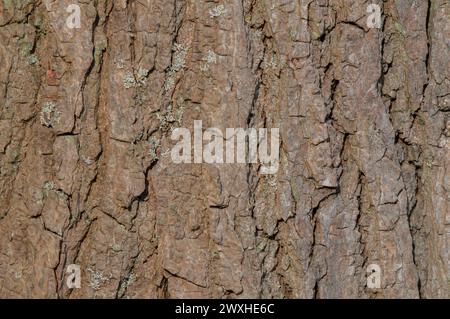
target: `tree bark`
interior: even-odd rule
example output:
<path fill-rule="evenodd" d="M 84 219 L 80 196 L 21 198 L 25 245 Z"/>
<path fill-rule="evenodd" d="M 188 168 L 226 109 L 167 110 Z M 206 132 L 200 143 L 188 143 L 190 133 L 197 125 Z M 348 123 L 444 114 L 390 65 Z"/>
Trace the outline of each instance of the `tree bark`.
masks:
<path fill-rule="evenodd" d="M 448 298 L 450 285 L 450 22 L 450 3 L 445 0 L 214 0 L 100 0 L 79 2 L 72 0 L 1 0 L 0 9 L 0 298 L 71 298 Z M 263 175 L 259 164 L 175 164 L 170 157 L 172 129 L 181 127 L 193 130 L 194 120 L 203 120 L 203 128 L 280 128 L 280 168 L 275 175 Z M 71 263 L 81 267 L 81 289 L 68 289 L 66 269 Z M 372 2 L 382 9 L 381 29 L 367 27 L 367 8 Z M 367 267 L 373 263 L 381 268 L 381 287 L 373 290 L 367 286 Z M 72 3 L 79 4 L 81 28 L 67 26 L 72 12 L 67 10 Z"/>

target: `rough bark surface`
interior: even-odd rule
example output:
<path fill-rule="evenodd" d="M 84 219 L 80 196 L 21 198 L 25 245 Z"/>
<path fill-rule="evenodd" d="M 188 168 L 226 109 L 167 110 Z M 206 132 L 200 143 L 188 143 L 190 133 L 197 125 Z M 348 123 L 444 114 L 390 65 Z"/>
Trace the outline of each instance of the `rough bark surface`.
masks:
<path fill-rule="evenodd" d="M 446 0 L 146 0 L 83 0 L 0 0 L 0 297 L 65 298 L 342 298 L 448 298 L 450 286 L 450 2 Z M 174 164 L 168 154 L 173 144 L 169 134 L 173 127 L 193 128 L 193 120 L 203 120 L 203 127 L 232 128 L 280 128 L 280 169 L 276 175 L 262 175 L 257 164 Z M 366 266 L 375 263 L 382 267 L 382 288 L 373 290 L 366 287 Z M 66 267 L 72 263 L 82 266 L 82 288 L 66 288 Z M 371 2 L 379 5 L 383 12 L 381 29 L 368 29 L 366 8 Z M 66 27 L 68 5 L 78 3 L 81 9 L 81 29 Z"/>

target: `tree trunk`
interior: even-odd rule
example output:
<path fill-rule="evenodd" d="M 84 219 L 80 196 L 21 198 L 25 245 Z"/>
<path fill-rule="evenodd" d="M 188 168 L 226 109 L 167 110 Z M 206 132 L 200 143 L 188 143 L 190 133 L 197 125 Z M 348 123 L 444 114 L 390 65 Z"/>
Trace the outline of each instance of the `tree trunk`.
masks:
<path fill-rule="evenodd" d="M 69 298 L 448 298 L 450 285 L 450 115 L 450 3 L 445 0 L 205 0 L 76 1 L 72 0 L 1 0 L 0 11 L 0 297 Z M 275 174 L 262 174 L 260 163 L 174 163 L 171 152 L 176 142 L 171 136 L 177 127 L 193 131 L 195 120 L 202 120 L 203 129 L 214 127 L 225 133 L 227 128 L 280 128 L 279 169 Z M 81 287 L 72 289 L 67 283 L 69 264 L 81 267 Z M 367 6 L 372 2 L 381 8 L 381 27 L 372 27 Z M 379 266 L 380 287 L 372 287 L 368 280 L 373 265 Z"/>

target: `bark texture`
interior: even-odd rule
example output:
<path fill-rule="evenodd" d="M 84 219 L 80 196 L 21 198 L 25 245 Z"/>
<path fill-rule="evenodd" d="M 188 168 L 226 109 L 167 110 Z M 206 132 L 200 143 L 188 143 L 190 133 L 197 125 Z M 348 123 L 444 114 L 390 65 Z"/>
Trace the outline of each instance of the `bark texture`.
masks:
<path fill-rule="evenodd" d="M 65 298 L 342 298 L 448 298 L 450 286 L 450 1 L 444 0 L 115 0 L 76 1 L 68 0 L 0 0 L 0 297 Z M 168 154 L 174 143 L 169 136 L 173 127 L 193 128 L 193 120 L 203 120 L 203 127 L 232 128 L 281 128 L 280 169 L 276 175 L 262 175 L 257 164 L 174 164 Z M 381 267 L 382 288 L 369 290 L 366 285 L 366 266 L 375 263 Z M 381 29 L 368 29 L 366 8 L 371 2 L 379 5 L 383 12 Z M 72 263 L 82 266 L 82 288 L 68 290 L 66 268 Z M 69 29 L 66 24 L 68 5 L 78 3 L 81 9 L 81 28 Z"/>

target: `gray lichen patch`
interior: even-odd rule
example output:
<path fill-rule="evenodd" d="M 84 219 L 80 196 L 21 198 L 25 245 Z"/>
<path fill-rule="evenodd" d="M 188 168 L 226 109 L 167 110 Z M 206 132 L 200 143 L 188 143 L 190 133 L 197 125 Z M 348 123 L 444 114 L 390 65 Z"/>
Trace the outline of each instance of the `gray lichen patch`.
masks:
<path fill-rule="evenodd" d="M 158 150 L 161 144 L 161 141 L 155 137 L 151 136 L 149 140 L 149 153 L 151 160 L 151 162 L 154 162 L 158 160 L 159 159 Z"/>
<path fill-rule="evenodd" d="M 49 128 L 59 123 L 61 114 L 58 110 L 55 103 L 53 102 L 46 102 L 42 107 L 40 115 L 40 123 L 44 126 L 48 127 Z"/>
<path fill-rule="evenodd" d="M 131 273 L 124 278 L 123 279 L 120 284 L 120 286 L 118 292 L 118 296 L 119 298 L 123 297 L 123 296 L 130 285 L 131 285 L 136 281 L 136 277 L 135 274 Z"/>
<path fill-rule="evenodd" d="M 165 111 L 161 113 L 157 113 L 157 119 L 159 120 L 160 124 L 159 128 L 162 132 L 166 132 L 172 129 L 175 124 L 180 124 L 183 118 L 184 110 L 184 101 L 180 100 L 177 103 L 177 110 L 175 111 L 174 112 L 172 104 L 169 105 Z"/>
<path fill-rule="evenodd" d="M 112 278 L 112 274 L 106 275 L 105 276 L 103 272 L 89 268 L 86 270 L 90 273 L 89 282 L 89 287 L 90 287 L 94 290 L 100 290 L 103 285 L 109 282 Z"/>
<path fill-rule="evenodd" d="M 139 68 L 136 74 L 136 80 L 139 85 L 145 85 L 146 83 L 146 79 L 149 73 L 149 70 L 144 68 Z"/>
<path fill-rule="evenodd" d="M 126 89 L 129 89 L 135 86 L 136 85 L 136 81 L 133 74 L 131 73 L 127 73 L 124 78 L 123 80 L 123 84 Z"/>
<path fill-rule="evenodd" d="M 130 72 L 125 75 L 123 80 L 123 84 L 126 89 L 129 89 L 135 87 L 141 87 L 145 85 L 146 83 L 146 79 L 149 73 L 149 70 L 144 68 L 139 68 L 137 72 L 133 73 L 134 72 Z"/>
<path fill-rule="evenodd" d="M 33 54 L 28 57 L 28 61 L 29 65 L 39 65 L 40 63 L 39 58 L 34 54 Z"/>
<path fill-rule="evenodd" d="M 180 71 L 185 67 L 187 54 L 189 50 L 189 45 L 177 43 L 175 43 L 172 49 L 173 53 L 172 65 L 170 66 L 164 86 L 164 90 L 167 91 L 171 90 L 175 84 L 175 77 L 176 73 Z"/>
<path fill-rule="evenodd" d="M 210 50 L 209 49 L 207 53 L 203 59 L 204 63 L 201 67 L 201 70 L 206 72 L 207 71 L 208 71 L 211 65 L 217 63 L 218 56 L 217 55 L 214 51 Z"/>

